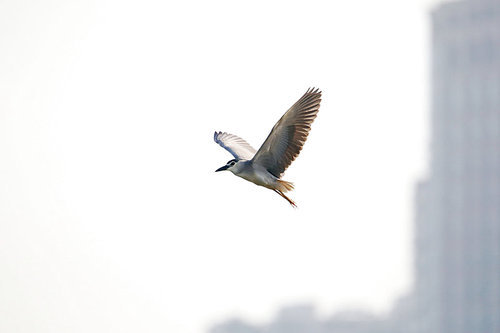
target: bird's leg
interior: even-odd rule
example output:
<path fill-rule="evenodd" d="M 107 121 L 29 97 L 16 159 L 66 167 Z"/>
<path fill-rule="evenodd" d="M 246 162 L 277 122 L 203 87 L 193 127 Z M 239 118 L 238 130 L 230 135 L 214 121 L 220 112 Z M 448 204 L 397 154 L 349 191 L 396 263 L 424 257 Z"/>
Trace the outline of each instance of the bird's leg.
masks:
<path fill-rule="evenodd" d="M 275 191 L 277 193 L 289 202 L 292 207 L 297 208 L 297 206 L 294 201 L 287 197 L 282 191 L 275 189 L 272 190 Z"/>

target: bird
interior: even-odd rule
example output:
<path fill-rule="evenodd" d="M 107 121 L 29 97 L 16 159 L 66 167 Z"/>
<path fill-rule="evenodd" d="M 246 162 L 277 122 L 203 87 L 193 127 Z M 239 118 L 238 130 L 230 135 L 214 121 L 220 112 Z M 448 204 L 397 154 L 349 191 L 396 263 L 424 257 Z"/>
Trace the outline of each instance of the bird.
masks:
<path fill-rule="evenodd" d="M 281 196 L 293 207 L 297 207 L 296 203 L 284 193 L 294 189 L 294 183 L 280 179 L 288 167 L 298 156 L 307 138 L 313 122 L 319 110 L 322 92 L 317 88 L 309 88 L 301 98 L 287 110 L 274 126 L 265 141 L 257 152 L 247 141 L 236 135 L 219 131 L 214 131 L 214 141 L 233 155 L 233 159 L 229 160 L 226 164 L 214 171 L 230 171 L 235 175 L 255 184 L 272 190 Z"/>

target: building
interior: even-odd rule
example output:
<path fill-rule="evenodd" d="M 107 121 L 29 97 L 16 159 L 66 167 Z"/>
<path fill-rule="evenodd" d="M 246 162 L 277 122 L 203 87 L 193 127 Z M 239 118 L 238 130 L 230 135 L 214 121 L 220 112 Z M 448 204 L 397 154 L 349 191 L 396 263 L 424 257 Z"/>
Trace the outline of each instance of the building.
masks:
<path fill-rule="evenodd" d="M 314 306 L 307 304 L 296 304 L 298 305 L 289 306 L 282 308 L 270 322 L 259 326 L 255 326 L 244 322 L 239 319 L 232 319 L 214 326 L 209 331 L 209 333 L 402 333 L 403 331 L 394 330 L 394 323 L 387 318 L 381 318 L 363 311 L 345 311 L 335 314 L 328 318 L 322 319 L 317 316 Z"/>
<path fill-rule="evenodd" d="M 432 116 L 430 173 L 427 179 L 420 183 L 417 191 L 416 242 L 416 295 L 417 311 L 416 316 L 419 332 L 426 333 L 500 333 L 500 0 L 469 0 L 445 3 L 437 7 L 432 14 Z"/>

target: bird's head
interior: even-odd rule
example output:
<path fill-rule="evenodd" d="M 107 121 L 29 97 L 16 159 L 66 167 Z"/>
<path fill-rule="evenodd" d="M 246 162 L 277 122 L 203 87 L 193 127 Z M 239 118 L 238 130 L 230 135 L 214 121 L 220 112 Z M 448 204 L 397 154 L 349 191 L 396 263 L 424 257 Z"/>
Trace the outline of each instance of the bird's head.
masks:
<path fill-rule="evenodd" d="M 226 165 L 223 166 L 219 168 L 214 172 L 217 172 L 227 170 L 232 171 L 231 169 L 235 166 L 238 161 L 236 159 L 232 159 L 227 162 Z"/>

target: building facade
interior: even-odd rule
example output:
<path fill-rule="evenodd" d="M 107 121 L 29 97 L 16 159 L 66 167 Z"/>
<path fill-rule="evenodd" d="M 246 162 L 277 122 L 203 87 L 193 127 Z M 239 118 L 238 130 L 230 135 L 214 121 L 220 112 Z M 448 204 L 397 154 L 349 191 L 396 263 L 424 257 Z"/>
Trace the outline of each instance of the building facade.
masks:
<path fill-rule="evenodd" d="M 432 69 L 431 154 L 429 178 L 420 183 L 417 190 L 416 243 L 416 266 L 417 324 L 420 332 L 433 333 L 500 333 L 500 0 L 470 0 L 444 3 L 432 12 Z"/>

